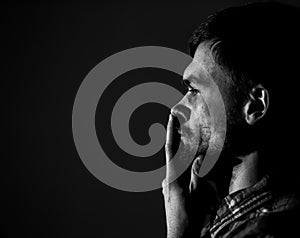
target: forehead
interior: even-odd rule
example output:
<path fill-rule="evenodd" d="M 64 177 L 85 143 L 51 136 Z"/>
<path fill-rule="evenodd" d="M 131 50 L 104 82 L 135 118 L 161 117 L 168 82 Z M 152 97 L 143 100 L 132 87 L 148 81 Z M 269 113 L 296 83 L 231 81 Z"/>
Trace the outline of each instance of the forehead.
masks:
<path fill-rule="evenodd" d="M 183 80 L 191 80 L 189 79 L 195 80 L 200 84 L 205 81 L 209 81 L 209 80 L 213 79 L 217 85 L 223 88 L 224 84 L 227 84 L 229 80 L 228 76 L 215 61 L 213 54 L 213 49 L 218 43 L 213 44 L 203 42 L 205 43 L 200 43 L 196 50 L 192 61 L 185 70 L 183 76 Z"/>
<path fill-rule="evenodd" d="M 183 78 L 189 78 L 191 75 L 196 76 L 195 74 L 200 73 L 212 73 L 213 70 L 216 66 L 216 64 L 213 57 L 211 48 L 211 44 L 207 43 L 200 43 L 196 50 L 192 61 L 186 69 L 183 75 Z"/>

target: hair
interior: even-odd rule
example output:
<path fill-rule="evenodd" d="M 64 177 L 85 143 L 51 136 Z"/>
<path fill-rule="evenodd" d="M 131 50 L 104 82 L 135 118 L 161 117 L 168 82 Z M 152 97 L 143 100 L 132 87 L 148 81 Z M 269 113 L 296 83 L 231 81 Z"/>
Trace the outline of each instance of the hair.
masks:
<path fill-rule="evenodd" d="M 298 56 L 300 40 L 299 34 L 300 12 L 298 8 L 280 3 L 274 2 L 260 2 L 238 7 L 232 7 L 221 11 L 209 16 L 206 22 L 202 23 L 189 40 L 189 52 L 193 56 L 199 44 L 203 42 L 211 42 L 213 47 L 213 53 L 215 60 L 231 77 L 234 82 L 239 86 L 244 86 L 249 89 L 259 82 L 266 87 L 274 87 L 274 81 L 278 78 L 286 75 L 294 65 L 296 71 L 298 62 L 294 61 Z"/>
<path fill-rule="evenodd" d="M 295 156 L 295 151 L 298 143 L 294 136 L 298 136 L 297 128 L 299 123 L 296 113 L 299 109 L 297 104 L 299 91 L 297 84 L 300 79 L 298 75 L 298 59 L 300 55 L 300 36 L 299 32 L 300 14 L 299 8 L 276 2 L 259 2 L 237 7 L 233 7 L 223 10 L 212 15 L 196 29 L 189 41 L 189 49 L 191 56 L 193 56 L 199 44 L 206 42 L 210 43 L 213 55 L 215 61 L 230 77 L 235 86 L 235 89 L 240 98 L 247 101 L 250 90 L 256 85 L 261 84 L 268 90 L 270 97 L 270 104 L 266 116 L 260 121 L 265 121 L 257 126 L 268 137 L 263 137 L 265 141 L 265 146 L 271 145 L 267 149 L 278 150 L 277 156 Z M 278 160 L 273 160 L 273 164 L 278 162 Z M 279 150 L 284 151 L 281 155 Z M 286 153 L 293 151 L 293 154 Z M 256 135 L 257 138 L 262 135 Z M 263 140 L 259 143 L 264 143 Z"/>

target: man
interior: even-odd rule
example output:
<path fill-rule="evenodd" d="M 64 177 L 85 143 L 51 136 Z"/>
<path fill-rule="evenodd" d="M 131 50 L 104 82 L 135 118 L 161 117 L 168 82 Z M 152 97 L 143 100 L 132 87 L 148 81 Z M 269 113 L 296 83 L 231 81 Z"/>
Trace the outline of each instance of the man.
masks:
<path fill-rule="evenodd" d="M 191 160 L 191 165 L 179 178 L 176 169 L 167 163 L 167 175 L 163 186 L 166 214 L 168 238 L 183 237 L 297 237 L 298 213 L 298 177 L 297 154 L 298 142 L 297 138 L 299 121 L 297 117 L 298 105 L 297 83 L 300 79 L 297 73 L 300 49 L 299 26 L 299 9 L 281 4 L 280 3 L 257 3 L 227 9 L 213 15 L 194 32 L 189 43 L 191 53 L 193 60 L 183 73 L 183 81 L 188 90 L 183 99 L 172 108 L 167 132 L 166 149 L 167 162 L 177 153 L 182 161 Z M 217 102 L 217 91 L 212 85 L 210 78 L 216 83 L 222 96 L 226 110 L 227 122 L 226 140 L 222 142 L 222 132 L 211 122 L 219 120 L 209 111 Z M 211 171 L 203 177 L 198 176 L 208 146 L 216 151 L 222 148 L 222 152 L 217 162 Z M 178 178 L 173 181 L 174 176 Z"/>

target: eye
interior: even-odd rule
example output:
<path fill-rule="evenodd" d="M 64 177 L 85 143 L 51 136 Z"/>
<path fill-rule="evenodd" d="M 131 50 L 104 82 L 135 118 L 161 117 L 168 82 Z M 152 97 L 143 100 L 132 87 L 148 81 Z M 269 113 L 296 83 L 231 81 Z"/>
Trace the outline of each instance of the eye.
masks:
<path fill-rule="evenodd" d="M 188 93 L 189 93 L 193 95 L 193 96 L 200 92 L 199 90 L 192 87 L 190 81 L 188 80 L 185 80 L 181 81 L 183 84 L 188 90 L 187 94 Z"/>
<path fill-rule="evenodd" d="M 200 91 L 194 88 L 190 87 L 188 87 L 188 92 L 194 95 L 200 92 Z"/>

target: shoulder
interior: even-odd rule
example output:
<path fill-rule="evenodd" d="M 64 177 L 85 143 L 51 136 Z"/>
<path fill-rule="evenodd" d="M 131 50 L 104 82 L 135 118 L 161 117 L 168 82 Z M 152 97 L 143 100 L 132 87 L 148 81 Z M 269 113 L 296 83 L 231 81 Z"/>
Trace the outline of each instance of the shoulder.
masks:
<path fill-rule="evenodd" d="M 234 226 L 234 223 L 230 232 L 232 237 L 238 238 L 241 237 L 275 237 L 294 237 L 298 232 L 300 224 L 298 217 L 299 217 L 299 196 L 296 194 L 287 194 L 276 197 L 273 201 L 271 201 L 250 214 L 242 220 L 238 221 Z"/>

